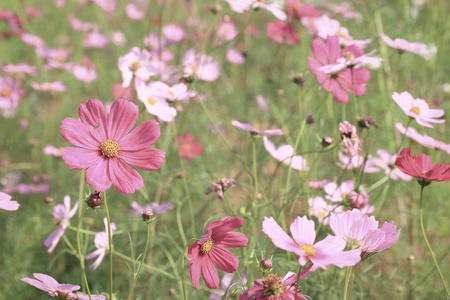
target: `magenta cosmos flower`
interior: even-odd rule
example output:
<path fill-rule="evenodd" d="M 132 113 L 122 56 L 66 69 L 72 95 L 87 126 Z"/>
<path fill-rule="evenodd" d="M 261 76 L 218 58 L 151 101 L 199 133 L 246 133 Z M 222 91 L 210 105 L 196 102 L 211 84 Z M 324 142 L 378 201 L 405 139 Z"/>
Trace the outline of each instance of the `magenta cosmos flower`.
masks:
<path fill-rule="evenodd" d="M 432 123 L 443 123 L 446 121 L 442 119 L 436 119 L 445 115 L 445 111 L 441 109 L 430 109 L 426 101 L 422 99 L 414 99 L 411 94 L 407 92 L 403 92 L 400 94 L 395 92 L 392 97 L 395 102 L 396 102 L 408 117 L 416 119 L 418 124 L 426 127 L 433 128 Z"/>
<path fill-rule="evenodd" d="M 147 148 L 156 142 L 160 135 L 159 124 L 153 120 L 145 122 L 130 132 L 138 118 L 138 107 L 133 103 L 123 100 L 118 100 L 113 103 L 108 116 L 102 103 L 97 98 L 79 105 L 79 112 L 80 120 L 69 118 L 64 119 L 61 126 L 61 135 L 70 143 L 78 147 L 67 147 L 62 150 L 62 157 L 71 169 L 86 169 L 86 182 L 90 184 L 98 191 L 106 191 L 113 184 L 118 191 L 123 194 L 133 193 L 144 185 L 141 175 L 129 165 L 145 170 L 152 171 L 159 169 L 166 155 L 162 150 Z"/>
<path fill-rule="evenodd" d="M 37 279 L 27 278 L 22 278 L 21 280 L 45 292 L 52 297 L 58 297 L 61 299 L 77 299 L 77 295 L 72 292 L 80 289 L 80 286 L 76 285 L 68 284 L 61 284 L 57 282 L 54 278 L 48 275 L 40 273 L 33 273 L 33 276 Z"/>
<path fill-rule="evenodd" d="M 341 55 L 341 50 L 338 36 L 329 36 L 326 40 L 326 42 L 319 38 L 313 40 L 311 48 L 315 58 L 311 57 L 308 57 L 308 62 L 311 72 L 316 76 L 318 83 L 322 85 L 325 90 L 332 93 L 336 101 L 342 103 L 348 103 L 349 99 L 348 93 L 355 94 L 358 98 L 366 93 L 366 85 L 370 78 L 370 71 L 363 68 L 344 69 L 332 74 L 327 74 L 319 70 L 322 66 L 332 65 L 336 64 Z M 361 56 L 361 53 L 353 53 L 356 47 L 346 47 L 342 52 L 343 53 L 351 53 L 356 57 Z"/>
<path fill-rule="evenodd" d="M 20 204 L 16 201 L 11 200 L 12 197 L 6 193 L 0 192 L 0 209 L 1 209 L 9 211 L 14 211 L 19 209 Z"/>
<path fill-rule="evenodd" d="M 299 293 L 298 292 L 296 296 L 297 285 L 296 284 L 298 275 L 289 271 L 284 277 L 279 277 L 274 274 L 270 274 L 264 278 L 260 279 L 256 279 L 254 282 L 255 287 L 248 290 L 239 296 L 238 300 L 245 300 L 254 299 L 261 300 L 265 299 L 276 300 L 304 300 L 308 299 Z M 300 291 L 300 288 L 297 290 Z"/>
<path fill-rule="evenodd" d="M 419 154 L 412 157 L 412 153 L 411 148 L 403 149 L 398 156 L 395 162 L 396 167 L 405 173 L 411 176 L 416 178 L 421 185 L 425 186 L 431 183 L 431 181 L 450 181 L 450 164 L 439 164 L 433 165 L 430 156 L 423 154 Z"/>
<path fill-rule="evenodd" d="M 301 266 L 305 266 L 309 260 L 312 264 L 309 274 L 320 267 L 324 269 L 330 265 L 334 265 L 342 268 L 348 266 L 355 266 L 360 260 L 360 250 L 343 251 L 346 245 L 345 241 L 337 237 L 332 236 L 328 236 L 323 240 L 314 244 L 316 236 L 315 227 L 315 223 L 305 216 L 303 217 L 297 217 L 289 227 L 294 239 L 288 236 L 284 231 L 272 217 L 265 217 L 263 224 L 263 231 L 272 241 L 278 248 L 294 253 L 299 256 L 298 262 Z"/>
<path fill-rule="evenodd" d="M 191 276 L 191 280 L 195 287 L 199 289 L 200 272 L 208 288 L 215 289 L 219 287 L 219 277 L 215 267 L 228 273 L 231 273 L 237 270 L 239 263 L 239 259 L 225 248 L 235 248 L 247 246 L 248 240 L 242 232 L 229 232 L 243 226 L 243 219 L 236 217 L 231 217 L 227 216 L 218 221 L 213 222 L 206 228 L 205 235 L 198 241 L 189 246 L 187 257 L 191 260 L 188 265 Z"/>
<path fill-rule="evenodd" d="M 295 23 L 291 22 L 285 22 L 281 20 L 278 20 L 274 22 L 270 22 L 266 24 L 266 32 L 269 38 L 273 39 L 279 44 L 284 44 L 289 45 L 298 44 L 300 37 L 299 32 L 300 31 L 296 30 Z"/>

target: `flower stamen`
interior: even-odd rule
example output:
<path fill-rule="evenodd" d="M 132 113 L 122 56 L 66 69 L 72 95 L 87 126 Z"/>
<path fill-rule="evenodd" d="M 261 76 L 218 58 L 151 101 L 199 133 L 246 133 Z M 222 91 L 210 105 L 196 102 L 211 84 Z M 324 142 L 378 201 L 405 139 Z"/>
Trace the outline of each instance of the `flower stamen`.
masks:
<path fill-rule="evenodd" d="M 110 139 L 108 139 L 103 142 L 102 142 L 100 147 L 100 151 L 103 156 L 107 158 L 111 158 L 116 157 L 119 153 L 120 149 L 121 150 L 119 145 L 117 142 Z"/>
<path fill-rule="evenodd" d="M 313 255 L 316 253 L 316 250 L 313 245 L 305 244 L 303 244 L 298 246 L 299 249 L 304 251 L 305 258 Z"/>
<path fill-rule="evenodd" d="M 201 244 L 201 249 L 200 249 L 202 253 L 206 254 L 210 252 L 211 252 L 214 247 L 214 243 L 215 244 L 212 238 L 209 238 L 205 243 Z"/>

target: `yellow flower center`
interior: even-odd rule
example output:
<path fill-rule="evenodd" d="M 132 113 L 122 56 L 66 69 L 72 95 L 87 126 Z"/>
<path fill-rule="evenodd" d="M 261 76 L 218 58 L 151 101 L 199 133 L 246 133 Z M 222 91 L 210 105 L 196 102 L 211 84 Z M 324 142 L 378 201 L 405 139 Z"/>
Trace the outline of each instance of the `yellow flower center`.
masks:
<path fill-rule="evenodd" d="M 316 252 L 316 250 L 313 245 L 305 244 L 297 246 L 299 249 L 304 251 L 304 254 L 306 257 L 314 255 Z"/>
<path fill-rule="evenodd" d="M 147 102 L 151 105 L 155 105 L 156 103 L 156 101 L 153 97 L 149 97 L 147 100 Z"/>
<path fill-rule="evenodd" d="M 351 52 L 348 52 L 344 53 L 344 56 L 347 61 L 353 61 L 355 58 L 354 54 Z"/>
<path fill-rule="evenodd" d="M 129 67 L 129 69 L 133 72 L 137 71 L 140 67 L 141 67 L 139 62 L 136 61 L 132 63 Z"/>
<path fill-rule="evenodd" d="M 117 142 L 110 139 L 108 139 L 101 143 L 100 150 L 101 154 L 105 157 L 107 158 L 111 158 L 116 157 L 119 153 L 120 149 L 121 150 L 119 145 Z"/>
<path fill-rule="evenodd" d="M 174 92 L 172 90 L 168 90 L 168 94 L 172 97 L 174 97 Z"/>
<path fill-rule="evenodd" d="M 283 288 L 281 284 L 281 280 L 279 278 L 276 274 L 270 274 L 265 278 L 263 279 L 264 293 L 264 295 L 268 297 L 272 296 L 277 297 L 283 293 Z"/>
<path fill-rule="evenodd" d="M 420 108 L 418 107 L 414 107 L 410 109 L 410 113 L 411 112 L 417 115 L 420 115 Z"/>
<path fill-rule="evenodd" d="M 2 88 L 0 95 L 3 97 L 9 97 L 11 93 L 9 89 L 5 88 L 3 90 Z"/>
<path fill-rule="evenodd" d="M 201 252 L 205 254 L 209 253 L 210 252 L 211 252 L 214 247 L 214 242 L 210 237 L 205 243 L 201 244 Z"/>

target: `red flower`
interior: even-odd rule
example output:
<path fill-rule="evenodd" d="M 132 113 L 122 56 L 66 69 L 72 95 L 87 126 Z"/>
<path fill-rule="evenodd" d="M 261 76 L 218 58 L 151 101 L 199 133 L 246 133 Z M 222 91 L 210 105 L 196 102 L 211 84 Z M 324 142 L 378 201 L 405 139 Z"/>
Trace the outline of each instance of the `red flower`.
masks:
<path fill-rule="evenodd" d="M 411 148 L 403 149 L 398 156 L 395 163 L 396 167 L 405 173 L 416 178 L 421 185 L 427 185 L 431 183 L 431 181 L 450 181 L 450 164 L 439 164 L 433 165 L 430 156 L 423 154 L 419 154 L 412 157 L 411 154 Z"/>
<path fill-rule="evenodd" d="M 201 155 L 204 149 L 204 147 L 198 143 L 198 138 L 193 138 L 192 134 L 187 134 L 184 136 L 177 136 L 176 139 L 178 144 L 179 142 L 180 157 L 185 158 L 189 160 L 193 160 L 195 156 Z"/>
<path fill-rule="evenodd" d="M 307 57 L 310 70 L 316 77 L 319 84 L 321 84 L 326 91 L 333 93 L 334 98 L 337 102 L 344 103 L 348 103 L 349 99 L 348 93 L 355 94 L 358 98 L 366 93 L 366 85 L 370 78 L 370 71 L 363 68 L 346 68 L 331 74 L 327 74 L 318 70 L 321 66 L 331 65 L 335 64 L 341 56 L 358 57 L 363 54 L 362 50 L 354 46 L 349 46 L 344 49 L 341 55 L 341 49 L 338 36 L 329 36 L 326 41 L 326 42 L 319 38 L 314 39 L 311 46 L 315 58 L 311 57 Z"/>
<path fill-rule="evenodd" d="M 219 284 L 219 277 L 215 267 L 226 272 L 231 273 L 237 270 L 239 263 L 238 258 L 225 248 L 234 248 L 247 246 L 248 240 L 242 232 L 229 232 L 243 225 L 243 219 L 236 217 L 231 217 L 227 216 L 218 221 L 212 223 L 206 228 L 205 235 L 198 241 L 194 243 L 189 247 L 187 256 L 191 260 L 188 265 L 190 269 L 191 281 L 198 290 L 199 288 L 200 271 L 208 288 L 213 289 L 217 288 Z"/>

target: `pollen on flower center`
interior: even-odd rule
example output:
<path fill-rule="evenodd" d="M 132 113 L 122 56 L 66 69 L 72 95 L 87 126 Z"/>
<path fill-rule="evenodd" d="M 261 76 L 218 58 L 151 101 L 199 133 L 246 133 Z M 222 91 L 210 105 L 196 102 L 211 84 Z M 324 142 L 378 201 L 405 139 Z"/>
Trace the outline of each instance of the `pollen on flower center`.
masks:
<path fill-rule="evenodd" d="M 303 244 L 298 246 L 299 249 L 304 251 L 304 254 L 306 257 L 314 255 L 316 252 L 316 250 L 313 245 L 305 244 Z"/>
<path fill-rule="evenodd" d="M 283 293 L 283 288 L 281 284 L 280 278 L 276 275 L 274 274 L 270 274 L 265 278 L 263 279 L 264 293 L 265 296 L 273 296 L 277 297 Z"/>
<path fill-rule="evenodd" d="M 156 101 L 153 97 L 149 97 L 147 100 L 147 102 L 151 105 L 155 105 L 156 103 Z"/>
<path fill-rule="evenodd" d="M 103 156 L 107 158 L 111 158 L 116 157 L 119 153 L 120 149 L 121 150 L 119 145 L 117 142 L 110 139 L 108 139 L 103 142 L 102 142 L 100 147 L 100 151 Z"/>
<path fill-rule="evenodd" d="M 360 248 L 361 244 L 362 244 L 362 240 L 358 240 L 353 238 L 347 238 L 346 241 L 346 249 L 351 250 L 352 250 Z"/>
<path fill-rule="evenodd" d="M 129 67 L 129 69 L 133 72 L 137 71 L 140 67 L 140 63 L 136 61 L 132 63 Z"/>
<path fill-rule="evenodd" d="M 345 52 L 347 53 L 343 53 L 345 54 L 343 55 L 347 61 L 353 61 L 355 58 L 354 54 L 351 52 Z"/>
<path fill-rule="evenodd" d="M 173 98 L 174 96 L 174 92 L 172 90 L 168 90 L 168 94 L 172 96 Z"/>
<path fill-rule="evenodd" d="M 1 90 L 0 95 L 3 97 L 9 97 L 11 93 L 9 89 L 5 88 Z"/>
<path fill-rule="evenodd" d="M 205 254 L 211 252 L 214 247 L 214 242 L 212 238 L 209 238 L 205 243 L 201 244 L 201 252 Z"/>
<path fill-rule="evenodd" d="M 420 115 L 420 108 L 418 107 L 414 107 L 410 109 L 410 113 L 411 112 L 417 115 Z"/>

